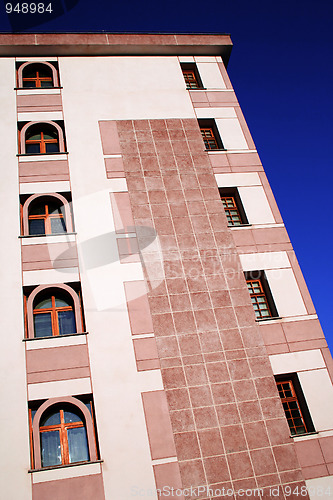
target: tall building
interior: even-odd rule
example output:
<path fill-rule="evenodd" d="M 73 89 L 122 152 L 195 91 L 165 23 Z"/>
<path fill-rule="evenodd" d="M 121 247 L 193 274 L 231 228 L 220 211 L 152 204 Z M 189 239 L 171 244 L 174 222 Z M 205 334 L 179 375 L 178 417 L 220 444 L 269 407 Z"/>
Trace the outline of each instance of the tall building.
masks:
<path fill-rule="evenodd" d="M 4 215 L 1 254 L 1 295 L 2 347 L 0 352 L 1 386 L 1 497 L 5 500 L 127 500 L 134 498 L 216 499 L 250 497 L 265 499 L 326 498 L 333 495 L 333 412 L 332 361 L 311 299 L 257 152 L 226 71 L 232 44 L 229 35 L 141 34 L 1 34 L 0 38 L 1 162 L 2 176 L 1 211 Z"/>

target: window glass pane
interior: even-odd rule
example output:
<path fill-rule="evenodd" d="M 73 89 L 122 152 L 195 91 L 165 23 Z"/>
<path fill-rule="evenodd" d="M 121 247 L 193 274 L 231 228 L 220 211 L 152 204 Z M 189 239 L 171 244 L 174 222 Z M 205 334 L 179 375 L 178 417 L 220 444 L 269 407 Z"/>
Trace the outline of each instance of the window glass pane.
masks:
<path fill-rule="evenodd" d="M 41 134 L 42 133 L 38 132 L 34 134 L 30 134 L 32 133 L 26 135 L 28 141 L 29 140 L 41 140 Z"/>
<path fill-rule="evenodd" d="M 59 334 L 62 335 L 73 333 L 76 333 L 76 329 L 74 313 L 73 311 L 60 311 L 58 312 Z"/>
<path fill-rule="evenodd" d="M 35 314 L 34 317 L 34 327 L 35 337 L 43 337 L 52 336 L 52 328 L 51 313 L 42 313 L 40 314 Z"/>
<path fill-rule="evenodd" d="M 48 153 L 53 152 L 59 152 L 59 148 L 58 143 L 47 143 L 45 144 L 46 148 L 46 152 Z"/>
<path fill-rule="evenodd" d="M 48 298 L 41 301 L 36 305 L 34 309 L 40 309 L 51 308 L 52 306 L 52 299 L 50 298 Z"/>
<path fill-rule="evenodd" d="M 23 81 L 23 88 L 35 88 L 36 86 L 36 82 L 34 81 Z"/>
<path fill-rule="evenodd" d="M 77 422 L 81 422 L 82 420 L 82 418 L 77 414 L 73 412 L 69 411 L 64 411 L 64 419 L 65 423 Z"/>
<path fill-rule="evenodd" d="M 53 87 L 53 82 L 51 81 L 41 81 L 41 87 L 44 88 L 48 88 Z"/>
<path fill-rule="evenodd" d="M 86 431 L 84 427 L 80 427 L 78 428 L 68 429 L 67 432 L 68 439 L 69 457 L 69 462 L 72 463 L 83 461 L 89 461 L 89 456 L 87 438 Z"/>
<path fill-rule="evenodd" d="M 56 215 L 61 215 L 62 213 L 61 208 L 63 207 L 59 206 L 59 203 L 51 201 L 49 201 L 48 204 L 48 210 L 49 214 Z"/>
<path fill-rule="evenodd" d="M 60 413 L 61 412 L 57 411 L 51 414 L 47 414 L 41 418 L 40 425 L 40 427 L 55 425 L 61 424 L 60 423 Z"/>
<path fill-rule="evenodd" d="M 29 220 L 29 234 L 32 235 L 43 235 L 45 234 L 45 230 L 44 219 L 33 219 Z"/>
<path fill-rule="evenodd" d="M 64 218 L 50 218 L 51 226 L 51 232 L 52 234 L 61 233 L 65 233 L 66 231 L 66 227 Z"/>
<path fill-rule="evenodd" d="M 66 307 L 70 306 L 69 302 L 68 302 L 63 299 L 56 297 L 55 298 L 55 303 L 56 307 Z"/>
<path fill-rule="evenodd" d="M 56 465 L 60 465 L 62 463 L 61 454 L 60 438 L 59 431 L 52 431 L 48 432 L 41 432 L 41 450 L 42 466 L 44 467 Z"/>
<path fill-rule="evenodd" d="M 48 68 L 44 66 L 40 66 L 39 68 L 38 66 L 38 73 L 40 78 L 43 77 L 51 77 L 50 72 L 49 68 Z"/>
<path fill-rule="evenodd" d="M 29 215 L 44 215 L 45 213 L 45 204 L 43 203 L 35 203 L 34 205 L 30 206 L 29 211 Z"/>
<path fill-rule="evenodd" d="M 50 130 L 44 131 L 44 140 L 53 140 L 58 138 L 56 130 L 52 130 L 48 129 Z"/>
<path fill-rule="evenodd" d="M 37 144 L 26 144 L 26 153 L 29 154 L 36 154 L 40 153 L 40 147 L 39 143 Z"/>

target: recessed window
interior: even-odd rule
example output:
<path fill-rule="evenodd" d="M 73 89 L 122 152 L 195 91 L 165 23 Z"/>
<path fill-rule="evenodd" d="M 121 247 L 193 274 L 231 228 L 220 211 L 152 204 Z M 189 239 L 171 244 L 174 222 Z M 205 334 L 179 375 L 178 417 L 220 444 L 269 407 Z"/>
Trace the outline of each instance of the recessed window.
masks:
<path fill-rule="evenodd" d="M 46 62 L 23 62 L 17 63 L 17 82 L 18 88 L 31 89 L 46 89 L 59 87 L 58 66 L 56 61 L 49 62 L 45 61 Z"/>
<path fill-rule="evenodd" d="M 23 88 L 51 88 L 54 86 L 53 81 L 52 69 L 44 64 L 30 64 L 23 69 L 22 79 L 23 81 Z"/>
<path fill-rule="evenodd" d="M 59 152 L 59 143 L 58 132 L 54 127 L 46 125 L 36 125 L 29 128 L 26 133 L 25 140 L 25 150 L 26 154 L 42 154 Z"/>
<path fill-rule="evenodd" d="M 66 284 L 42 285 L 35 287 L 25 287 L 24 294 L 24 300 L 26 315 L 26 326 L 27 328 L 26 337 L 31 339 L 36 338 L 44 338 L 75 334 L 84 332 L 84 324 L 82 304 L 79 284 L 71 283 L 72 287 Z"/>
<path fill-rule="evenodd" d="M 95 429 L 92 398 L 88 396 L 81 399 L 72 397 L 58 398 L 40 403 L 31 403 L 29 410 L 30 435 L 32 447 L 31 459 L 33 467 L 38 469 L 94 461 L 98 459 L 98 453 Z"/>
<path fill-rule="evenodd" d="M 238 192 L 237 188 L 219 188 L 221 199 L 226 215 L 228 223 L 228 226 L 234 227 L 235 226 L 240 226 L 248 223 L 244 209 Z"/>
<path fill-rule="evenodd" d="M 298 379 L 297 374 L 288 374 L 290 375 L 277 376 L 276 381 L 278 390 L 285 413 L 290 430 L 291 435 L 299 435 L 315 431 L 311 418 L 304 396 L 303 392 Z"/>
<path fill-rule="evenodd" d="M 41 337 L 56 336 L 76 333 L 76 329 L 74 309 L 70 296 L 60 292 L 54 293 L 47 292 L 37 298 L 33 311 L 34 331 L 34 335 L 36 338 Z"/>
<path fill-rule="evenodd" d="M 215 121 L 210 119 L 200 119 L 198 121 L 200 129 L 205 146 L 205 150 L 225 150 L 219 134 Z"/>
<path fill-rule="evenodd" d="M 19 153 L 21 154 L 38 155 L 40 154 L 65 153 L 65 144 L 63 128 L 63 121 L 46 121 L 44 122 L 30 122 L 26 123 L 22 122 L 18 122 L 19 136 Z"/>
<path fill-rule="evenodd" d="M 181 63 L 181 67 L 186 85 L 186 89 L 191 90 L 202 89 L 203 87 L 199 73 L 196 64 L 192 63 Z"/>
<path fill-rule="evenodd" d="M 66 233 L 66 223 L 64 215 L 64 207 L 60 200 L 53 198 L 37 198 L 34 202 L 29 205 L 28 215 L 29 235 L 40 235 Z"/>
<path fill-rule="evenodd" d="M 247 285 L 254 310 L 255 314 L 257 320 L 262 320 L 271 318 L 278 317 L 278 315 L 269 287 L 264 271 L 252 271 L 245 273 Z"/>

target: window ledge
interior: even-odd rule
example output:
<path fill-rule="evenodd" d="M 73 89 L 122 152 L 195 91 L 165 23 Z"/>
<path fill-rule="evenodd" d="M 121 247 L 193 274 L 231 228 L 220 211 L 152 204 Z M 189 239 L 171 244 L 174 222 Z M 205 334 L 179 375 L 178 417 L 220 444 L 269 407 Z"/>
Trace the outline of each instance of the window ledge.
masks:
<path fill-rule="evenodd" d="M 250 223 L 243 223 L 236 226 L 237 225 L 228 225 L 229 228 L 234 229 L 238 229 L 240 228 L 249 227 L 253 225 Z"/>
<path fill-rule="evenodd" d="M 64 338 L 74 336 L 78 336 L 87 335 L 90 333 L 88 332 L 81 332 L 77 333 L 74 333 L 62 335 L 56 335 L 41 337 L 23 338 L 22 341 L 25 342 L 41 340 L 45 339 Z"/>
<path fill-rule="evenodd" d="M 66 236 L 75 235 L 78 233 L 74 232 L 68 232 L 64 233 L 57 233 L 45 234 L 27 235 L 19 235 L 18 238 L 22 239 L 35 238 L 39 238 L 53 236 L 57 237 L 58 236 Z"/>
<path fill-rule="evenodd" d="M 258 319 L 256 317 L 256 322 L 260 323 L 261 322 L 271 321 L 280 320 L 283 318 L 279 316 L 273 316 L 275 317 L 270 317 Z"/>
<path fill-rule="evenodd" d="M 67 155 L 70 153 L 67 151 L 60 151 L 56 152 L 40 153 L 20 153 L 15 156 L 20 157 L 29 157 L 38 156 L 40 157 L 45 156 L 45 157 L 53 155 Z"/>
<path fill-rule="evenodd" d="M 309 432 L 297 435 L 291 435 L 289 436 L 293 439 L 302 440 L 302 438 L 305 438 L 317 435 L 320 433 L 317 431 L 312 431 L 310 432 Z"/>
<path fill-rule="evenodd" d="M 192 91 L 201 91 L 199 90 L 204 91 L 205 91 L 208 89 L 204 87 L 200 87 L 196 88 L 192 88 L 194 89 L 190 88 L 185 90 Z"/>
<path fill-rule="evenodd" d="M 103 460 L 97 460 L 95 461 L 91 461 L 72 463 L 73 464 L 57 465 L 51 466 L 38 469 L 30 469 L 29 468 L 28 473 L 33 473 L 45 471 L 56 470 L 66 468 L 81 466 L 93 464 L 103 463 L 105 461 Z"/>
<path fill-rule="evenodd" d="M 37 90 L 40 91 L 45 91 L 57 89 L 63 89 L 63 87 L 62 86 L 59 86 L 55 87 L 14 87 L 14 90 L 18 90 L 33 91 Z"/>
<path fill-rule="evenodd" d="M 216 149 L 205 149 L 206 152 L 211 152 L 209 153 L 214 152 L 212 153 L 217 152 L 227 152 L 227 149 L 222 148 L 218 148 Z"/>

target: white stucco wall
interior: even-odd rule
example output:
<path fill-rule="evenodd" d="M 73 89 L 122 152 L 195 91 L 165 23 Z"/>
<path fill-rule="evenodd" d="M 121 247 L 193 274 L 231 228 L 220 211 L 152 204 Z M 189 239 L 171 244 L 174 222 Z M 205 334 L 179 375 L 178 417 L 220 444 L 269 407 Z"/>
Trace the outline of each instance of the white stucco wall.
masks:
<path fill-rule="evenodd" d="M 3 451 L 0 456 L 1 486 L 1 497 L 5 499 L 26 500 L 31 499 L 31 481 L 28 472 L 30 465 L 29 435 L 25 367 L 25 344 L 21 341 L 24 337 L 23 306 L 20 241 L 18 237 L 20 233 L 19 193 L 18 186 L 17 141 L 16 101 L 14 88 L 16 84 L 15 79 L 15 60 L 12 58 L 0 59 L 0 105 L 2 117 L 0 122 L 1 178 L 1 187 L 0 208 L 3 215 L 2 226 L 3 239 L 0 248 L 1 274 L 0 303 L 1 331 L 5 348 L 0 349 L 1 399 L 0 417 L 2 433 L 1 444 Z"/>

